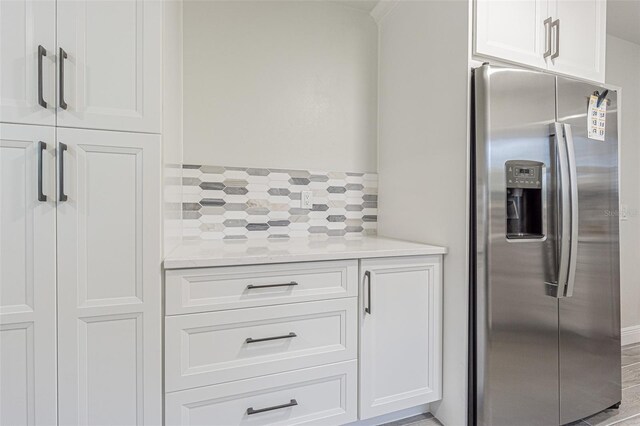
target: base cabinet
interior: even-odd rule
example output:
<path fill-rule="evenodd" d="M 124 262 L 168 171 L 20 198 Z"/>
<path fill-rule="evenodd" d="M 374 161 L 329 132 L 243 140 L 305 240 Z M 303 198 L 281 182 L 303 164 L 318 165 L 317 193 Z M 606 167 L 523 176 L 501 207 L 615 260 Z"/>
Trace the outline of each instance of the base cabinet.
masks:
<path fill-rule="evenodd" d="M 362 260 L 360 264 L 361 301 L 360 308 L 360 358 L 359 391 L 360 419 L 366 419 L 441 399 L 441 337 L 442 318 L 441 305 L 442 293 L 440 256 L 432 257 L 408 257 Z"/>
<path fill-rule="evenodd" d="M 58 144 L 66 144 L 66 151 L 58 150 L 58 164 L 63 178 L 59 184 L 59 192 L 67 197 L 59 201 L 57 215 L 58 301 L 59 424 L 120 424 L 161 424 L 161 315 L 159 215 L 160 203 L 160 135 L 153 135 L 58 128 L 57 133 Z"/>
<path fill-rule="evenodd" d="M 52 162 L 55 149 L 55 129 L 50 127 L 0 124 L 0 425 L 50 425 L 56 423 L 56 283 L 55 276 L 56 266 L 55 230 L 56 207 Z M 41 189 L 46 198 L 38 197 L 38 181 L 44 182 Z M 38 159 L 41 154 L 46 167 L 40 168 Z"/>
<path fill-rule="evenodd" d="M 192 389 L 168 394 L 165 401 L 166 411 L 166 424 L 179 426 L 212 425 L 292 425 L 296 424 L 333 425 L 349 423 L 357 420 L 357 360 L 344 362 L 217 385 Z"/>

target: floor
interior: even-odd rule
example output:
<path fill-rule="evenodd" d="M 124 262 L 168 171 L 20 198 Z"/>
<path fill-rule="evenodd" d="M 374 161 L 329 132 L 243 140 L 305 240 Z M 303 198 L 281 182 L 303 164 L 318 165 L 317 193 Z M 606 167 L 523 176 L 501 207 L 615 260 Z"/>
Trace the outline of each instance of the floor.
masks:
<path fill-rule="evenodd" d="M 581 421 L 575 422 L 566 426 L 640 426 L 640 343 L 632 345 L 626 346 L 622 348 L 622 359 L 623 397 L 622 404 L 618 410 L 609 409 L 594 415 Z M 416 416 L 387 424 L 386 426 L 443 426 L 435 417 L 429 413 Z"/>

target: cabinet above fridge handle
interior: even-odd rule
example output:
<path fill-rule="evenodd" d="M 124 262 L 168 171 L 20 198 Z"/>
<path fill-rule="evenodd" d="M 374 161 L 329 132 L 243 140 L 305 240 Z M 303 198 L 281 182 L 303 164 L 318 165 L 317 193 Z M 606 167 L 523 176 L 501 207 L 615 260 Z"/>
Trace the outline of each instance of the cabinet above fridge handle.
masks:
<path fill-rule="evenodd" d="M 551 44 L 552 39 L 551 28 L 552 19 L 553 18 L 549 17 L 548 18 L 544 20 L 545 36 L 545 52 L 543 56 L 545 58 L 549 57 L 552 53 Z"/>
<path fill-rule="evenodd" d="M 66 53 L 63 48 L 59 48 L 59 100 L 60 98 L 59 105 L 61 109 L 66 110 L 68 106 L 64 99 L 64 60 L 68 57 Z"/>
<path fill-rule="evenodd" d="M 551 56 L 552 61 L 553 59 L 559 58 L 560 48 L 560 23 L 559 19 L 557 19 L 551 23 L 551 28 L 555 27 L 556 28 L 555 35 L 555 48 L 554 52 Z"/>
<path fill-rule="evenodd" d="M 37 65 L 38 79 L 37 83 L 38 95 L 38 104 L 42 107 L 46 109 L 47 107 L 47 103 L 43 97 L 43 57 L 47 55 L 47 51 L 42 45 L 38 45 L 38 60 Z"/>

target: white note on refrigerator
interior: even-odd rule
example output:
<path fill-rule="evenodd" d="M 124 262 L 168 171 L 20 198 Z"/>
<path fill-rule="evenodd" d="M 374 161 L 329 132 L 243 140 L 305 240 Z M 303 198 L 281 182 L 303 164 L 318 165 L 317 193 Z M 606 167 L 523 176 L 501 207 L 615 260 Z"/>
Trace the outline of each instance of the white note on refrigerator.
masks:
<path fill-rule="evenodd" d="M 587 128 L 588 130 L 588 138 L 596 140 L 603 141 L 605 140 L 606 126 L 606 113 L 607 103 L 606 99 L 602 101 L 599 107 L 597 106 L 598 96 L 592 95 L 590 98 L 587 118 L 588 124 Z"/>

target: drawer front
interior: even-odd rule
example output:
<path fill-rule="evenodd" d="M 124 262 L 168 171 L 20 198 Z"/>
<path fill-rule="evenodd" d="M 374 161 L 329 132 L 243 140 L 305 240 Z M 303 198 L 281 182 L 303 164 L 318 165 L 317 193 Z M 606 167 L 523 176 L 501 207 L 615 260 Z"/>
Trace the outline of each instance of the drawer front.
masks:
<path fill-rule="evenodd" d="M 221 383 L 318 365 L 355 359 L 357 355 L 357 298 L 341 299 L 228 311 L 165 317 L 165 384 L 167 392 Z"/>
<path fill-rule="evenodd" d="M 337 261 L 277 264 L 174 270 L 165 271 L 166 293 L 166 315 L 224 310 L 307 301 L 357 296 L 357 284 L 358 264 L 356 259 L 355 260 Z"/>
<path fill-rule="evenodd" d="M 170 393 L 165 395 L 166 425 L 288 425 L 301 424 L 326 425 L 344 424 L 357 420 L 357 361 L 344 362 L 246 380 Z"/>

